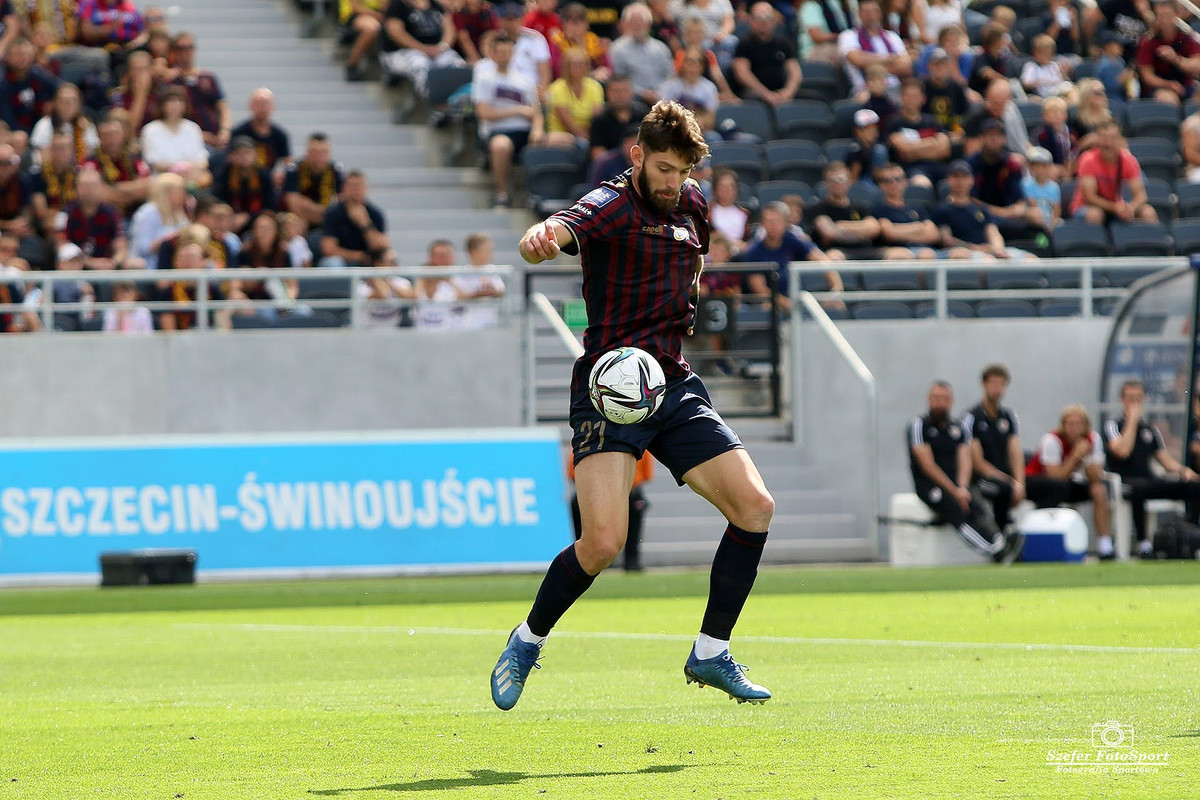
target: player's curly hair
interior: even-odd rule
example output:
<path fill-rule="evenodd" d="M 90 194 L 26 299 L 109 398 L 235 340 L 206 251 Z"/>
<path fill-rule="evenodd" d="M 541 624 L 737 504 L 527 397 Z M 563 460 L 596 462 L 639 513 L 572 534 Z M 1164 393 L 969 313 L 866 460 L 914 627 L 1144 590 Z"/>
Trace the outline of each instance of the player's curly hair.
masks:
<path fill-rule="evenodd" d="M 648 152 L 660 152 L 675 151 L 691 164 L 696 165 L 710 154 L 709 148 L 702 131 L 692 112 L 675 101 L 659 100 L 641 122 L 636 143 Z"/>

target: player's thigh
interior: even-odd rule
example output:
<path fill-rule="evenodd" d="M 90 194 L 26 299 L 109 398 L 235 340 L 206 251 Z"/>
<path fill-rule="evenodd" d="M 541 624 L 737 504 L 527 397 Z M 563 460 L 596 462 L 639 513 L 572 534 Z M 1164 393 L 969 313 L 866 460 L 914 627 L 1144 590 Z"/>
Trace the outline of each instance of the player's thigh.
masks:
<path fill-rule="evenodd" d="M 582 458 L 575 466 L 575 481 L 581 521 L 581 539 L 586 543 L 608 544 L 619 550 L 627 535 L 629 495 L 632 489 L 637 459 L 629 452 L 609 451 L 596 453 Z"/>
<path fill-rule="evenodd" d="M 774 502 L 759 472 L 745 449 L 737 448 L 723 453 L 690 469 L 681 477 L 698 494 L 710 502 L 732 523 L 743 530 L 761 532 L 768 529 L 774 510 Z"/>

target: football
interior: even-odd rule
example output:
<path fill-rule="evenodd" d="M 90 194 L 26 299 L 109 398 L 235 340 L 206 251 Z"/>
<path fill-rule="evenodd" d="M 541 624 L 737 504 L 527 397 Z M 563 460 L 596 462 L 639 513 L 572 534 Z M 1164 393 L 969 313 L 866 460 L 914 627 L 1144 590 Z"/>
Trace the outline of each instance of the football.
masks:
<path fill-rule="evenodd" d="M 666 390 L 666 379 L 660 364 L 646 351 L 633 347 L 621 347 L 602 354 L 592 369 L 589 380 L 589 394 L 594 407 L 609 420 L 618 424 L 636 424 L 644 421 L 653 415 L 661 405 Z"/>

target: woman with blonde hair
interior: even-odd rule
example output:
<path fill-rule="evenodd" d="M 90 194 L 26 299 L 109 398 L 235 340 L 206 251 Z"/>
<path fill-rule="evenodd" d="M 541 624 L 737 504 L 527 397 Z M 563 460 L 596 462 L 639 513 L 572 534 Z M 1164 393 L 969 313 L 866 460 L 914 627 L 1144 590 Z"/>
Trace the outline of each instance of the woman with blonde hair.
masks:
<path fill-rule="evenodd" d="M 1110 529 L 1111 513 L 1107 486 L 1105 482 L 1105 450 L 1099 433 L 1092 429 L 1088 412 L 1081 404 L 1071 404 L 1062 409 L 1058 429 L 1043 436 L 1033 457 L 1026 467 L 1026 495 L 1039 508 L 1047 508 L 1069 503 L 1092 502 L 1098 552 L 1101 558 L 1113 558 L 1114 550 Z"/>
<path fill-rule="evenodd" d="M 1076 145 L 1077 154 L 1096 146 L 1096 132 L 1102 124 L 1113 119 L 1108 97 L 1103 85 L 1100 81 L 1092 78 L 1083 78 L 1077 84 L 1079 103 L 1074 110 L 1074 117 L 1080 137 Z"/>
<path fill-rule="evenodd" d="M 546 132 L 546 145 L 587 148 L 592 118 L 604 108 L 604 90 L 601 84 L 590 76 L 590 61 L 585 51 L 581 48 L 572 47 L 562 54 L 562 76 L 550 84 L 547 91 Z"/>
<path fill-rule="evenodd" d="M 133 256 L 144 259 L 147 269 L 158 269 L 158 251 L 163 242 L 189 223 L 186 208 L 187 196 L 183 178 L 177 174 L 167 173 L 155 177 L 151 182 L 149 200 L 135 212 L 130 223 Z"/>

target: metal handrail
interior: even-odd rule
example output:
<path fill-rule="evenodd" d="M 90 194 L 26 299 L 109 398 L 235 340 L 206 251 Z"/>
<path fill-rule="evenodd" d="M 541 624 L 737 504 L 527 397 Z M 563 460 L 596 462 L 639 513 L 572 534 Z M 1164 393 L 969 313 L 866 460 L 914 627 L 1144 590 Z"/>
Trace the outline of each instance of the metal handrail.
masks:
<path fill-rule="evenodd" d="M 584 348 L 572 332 L 547 296 L 541 292 L 534 292 L 530 298 L 534 306 L 543 316 L 551 326 L 555 333 L 573 357 L 578 358 L 584 354 Z"/>
<path fill-rule="evenodd" d="M 884 552 L 883 542 L 879 539 L 878 510 L 879 459 L 878 450 L 878 409 L 876 380 L 871 372 L 811 292 L 800 290 L 794 281 L 789 287 L 792 300 L 791 350 L 792 354 L 792 419 L 794 440 L 798 446 L 803 446 L 805 440 L 801 359 L 802 355 L 802 313 L 807 312 L 820 330 L 851 369 L 863 386 L 867 402 L 867 435 L 866 458 L 867 486 L 863 509 L 868 536 L 875 541 L 880 553 Z"/>

